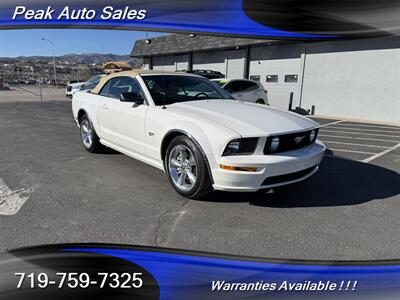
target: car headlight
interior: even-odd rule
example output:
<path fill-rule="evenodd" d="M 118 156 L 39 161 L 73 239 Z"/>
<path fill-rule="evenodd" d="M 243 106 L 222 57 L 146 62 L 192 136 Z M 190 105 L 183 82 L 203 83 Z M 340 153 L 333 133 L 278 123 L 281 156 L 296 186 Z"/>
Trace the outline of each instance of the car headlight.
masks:
<path fill-rule="evenodd" d="M 317 131 L 315 130 L 311 130 L 309 137 L 309 139 L 311 143 L 315 141 L 317 135 Z"/>
<path fill-rule="evenodd" d="M 279 147 L 280 143 L 280 138 L 278 137 L 274 137 L 268 141 L 269 143 L 268 148 L 271 153 L 274 152 L 276 152 Z"/>
<path fill-rule="evenodd" d="M 254 153 L 258 140 L 258 138 L 244 138 L 240 139 L 236 139 L 229 142 L 225 148 L 224 152 L 223 152 L 222 156 L 237 155 L 249 155 Z"/>

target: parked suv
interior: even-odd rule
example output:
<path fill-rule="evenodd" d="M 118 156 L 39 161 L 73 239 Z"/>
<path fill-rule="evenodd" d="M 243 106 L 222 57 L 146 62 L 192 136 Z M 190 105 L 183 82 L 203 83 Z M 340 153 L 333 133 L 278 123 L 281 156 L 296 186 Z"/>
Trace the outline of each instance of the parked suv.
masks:
<path fill-rule="evenodd" d="M 254 102 L 254 103 L 270 105 L 268 101 L 267 92 L 264 88 L 261 83 L 252 80 L 238 79 L 231 80 L 225 79 L 211 79 L 218 84 L 229 93 L 237 100 L 248 102 Z"/>
<path fill-rule="evenodd" d="M 76 91 L 79 91 L 80 89 L 86 82 L 80 82 L 73 80 L 68 83 L 65 89 L 66 96 L 68 97 L 72 97 Z"/>

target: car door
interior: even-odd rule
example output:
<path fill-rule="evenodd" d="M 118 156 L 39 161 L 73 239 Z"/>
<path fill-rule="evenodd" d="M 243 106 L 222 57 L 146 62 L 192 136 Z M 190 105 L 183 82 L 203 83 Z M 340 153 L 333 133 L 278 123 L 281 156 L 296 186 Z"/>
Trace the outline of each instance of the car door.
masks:
<path fill-rule="evenodd" d="M 113 77 L 103 88 L 100 92 L 102 98 L 100 102 L 99 117 L 103 135 L 103 139 L 124 150 L 141 154 L 145 154 L 145 120 L 148 107 L 147 103 L 139 105 L 130 102 L 120 101 L 120 96 L 122 92 L 135 92 L 139 94 L 144 98 L 144 94 L 141 89 L 136 79 L 127 76 Z"/>

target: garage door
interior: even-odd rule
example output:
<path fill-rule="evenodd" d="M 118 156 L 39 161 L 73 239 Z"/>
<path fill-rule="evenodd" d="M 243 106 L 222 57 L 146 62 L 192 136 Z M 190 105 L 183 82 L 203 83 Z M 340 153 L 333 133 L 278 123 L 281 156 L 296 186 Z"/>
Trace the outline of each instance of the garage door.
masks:
<path fill-rule="evenodd" d="M 175 58 L 176 67 L 176 71 L 181 71 L 190 69 L 189 68 L 189 55 L 185 55 L 187 54 L 183 55 L 176 55 Z"/>
<path fill-rule="evenodd" d="M 268 92 L 268 99 L 271 105 L 275 107 L 287 110 L 288 109 L 290 93 L 293 92 L 293 107 L 298 106 L 300 98 L 301 72 L 302 66 L 301 62 L 302 48 L 296 45 L 279 45 L 281 46 L 259 47 L 255 47 L 250 50 L 250 65 L 249 72 L 250 78 L 258 78 Z"/>
<path fill-rule="evenodd" d="M 244 74 L 245 62 L 245 54 L 246 56 L 245 50 L 235 50 L 231 51 L 227 51 L 227 60 L 226 71 L 226 75 L 228 79 L 242 79 Z"/>
<path fill-rule="evenodd" d="M 143 61 L 143 69 L 148 70 L 150 69 L 150 65 L 151 59 L 149 58 L 144 58 Z"/>
<path fill-rule="evenodd" d="M 211 52 L 204 52 L 194 53 L 193 56 L 193 69 L 202 69 L 209 70 L 218 71 L 224 74 L 225 74 L 226 70 L 225 63 L 225 51 L 213 51 Z"/>
<path fill-rule="evenodd" d="M 157 57 L 153 57 L 153 68 L 154 70 L 169 71 L 175 71 L 176 68 L 175 63 L 175 57 L 173 56 L 161 56 Z"/>

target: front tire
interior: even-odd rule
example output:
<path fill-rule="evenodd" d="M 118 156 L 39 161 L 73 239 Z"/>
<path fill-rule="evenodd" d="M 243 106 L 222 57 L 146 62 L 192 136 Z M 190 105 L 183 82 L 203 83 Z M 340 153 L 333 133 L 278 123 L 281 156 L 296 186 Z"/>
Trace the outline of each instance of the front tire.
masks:
<path fill-rule="evenodd" d="M 101 152 L 103 148 L 96 133 L 90 120 L 86 114 L 85 114 L 81 117 L 80 122 L 80 134 L 82 143 L 84 147 L 88 152 L 95 153 Z"/>
<path fill-rule="evenodd" d="M 186 136 L 178 136 L 173 139 L 167 148 L 165 160 L 166 160 L 166 171 L 170 182 L 174 189 L 182 196 L 193 199 L 199 199 L 211 193 L 213 190 L 210 177 L 205 159 L 200 150 L 194 142 Z"/>
<path fill-rule="evenodd" d="M 265 105 L 265 101 L 263 99 L 259 99 L 255 102 L 258 104 L 262 104 Z"/>

